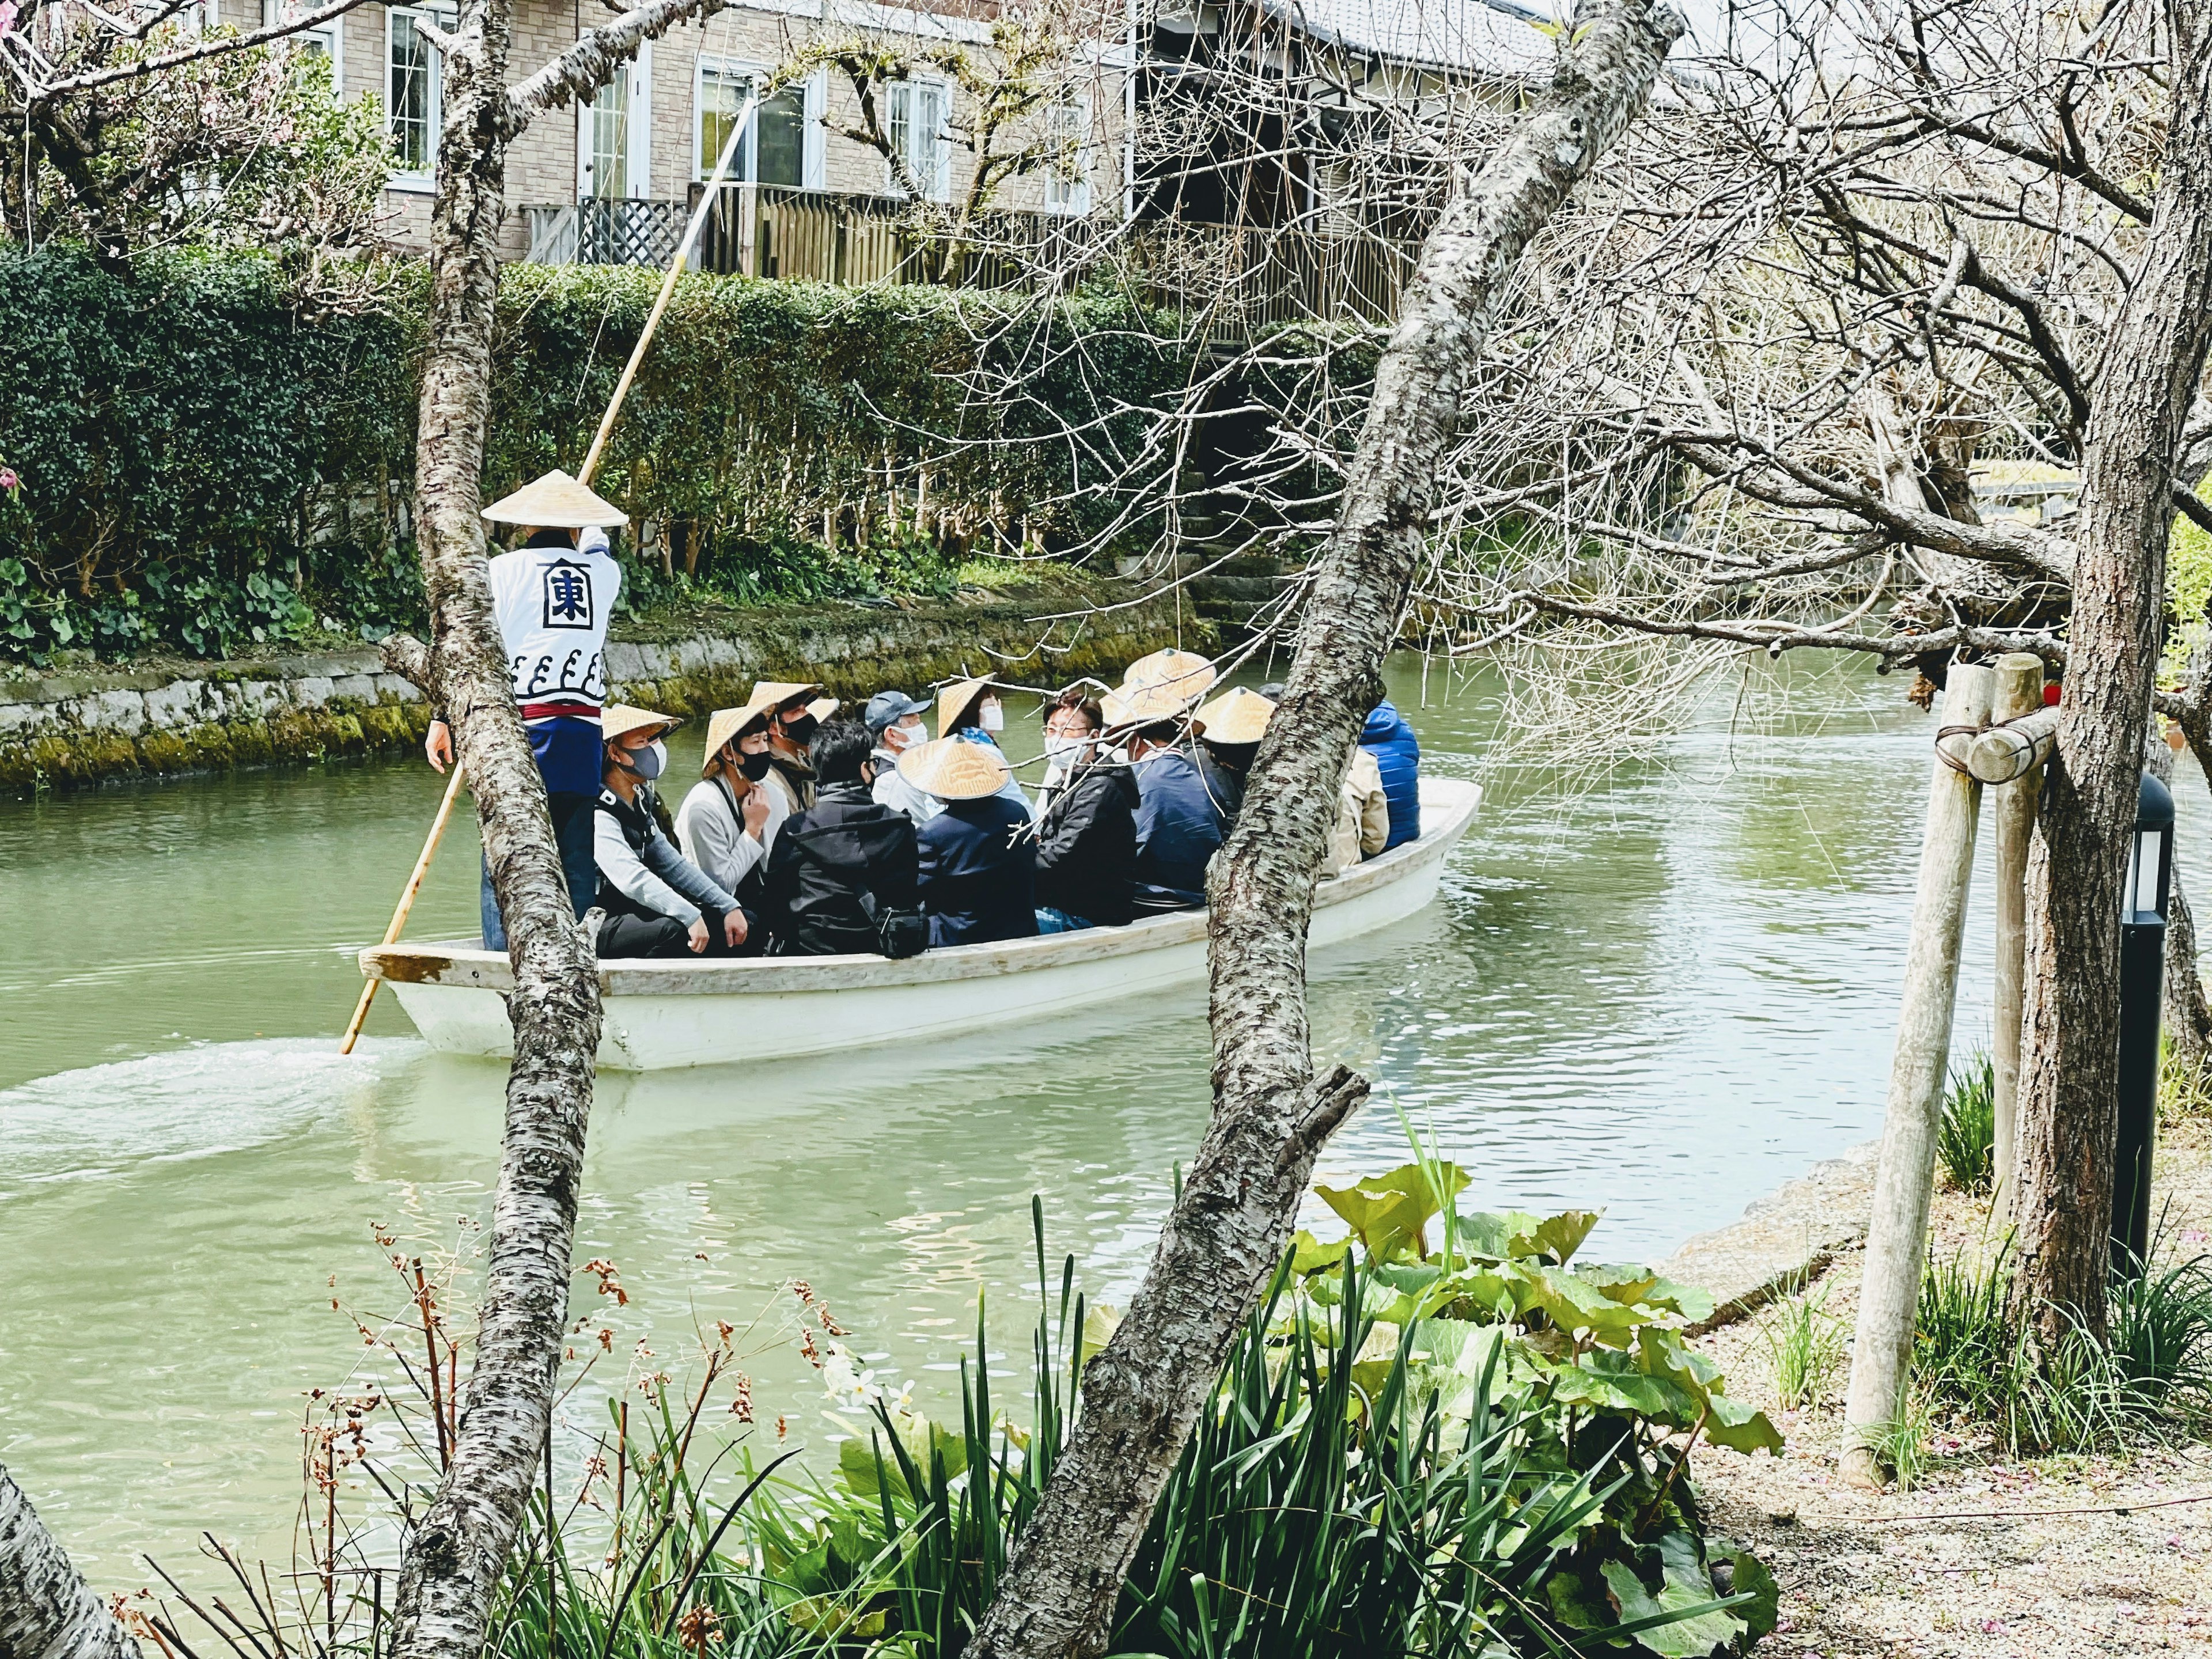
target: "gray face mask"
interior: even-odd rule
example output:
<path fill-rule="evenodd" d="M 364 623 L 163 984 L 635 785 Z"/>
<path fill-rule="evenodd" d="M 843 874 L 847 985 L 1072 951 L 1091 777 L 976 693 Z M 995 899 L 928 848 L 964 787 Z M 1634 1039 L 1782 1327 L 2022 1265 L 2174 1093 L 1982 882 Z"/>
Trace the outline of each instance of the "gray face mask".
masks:
<path fill-rule="evenodd" d="M 668 755 L 665 744 L 657 738 L 643 748 L 628 751 L 628 768 L 643 781 L 650 782 L 662 775 L 667 763 Z"/>

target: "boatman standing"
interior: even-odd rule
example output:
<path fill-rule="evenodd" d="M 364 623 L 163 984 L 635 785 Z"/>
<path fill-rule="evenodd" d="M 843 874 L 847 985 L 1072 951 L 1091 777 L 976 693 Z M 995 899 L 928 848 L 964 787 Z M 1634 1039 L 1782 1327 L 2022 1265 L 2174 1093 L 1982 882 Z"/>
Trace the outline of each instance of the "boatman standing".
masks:
<path fill-rule="evenodd" d="M 608 691 L 604 650 L 608 623 L 621 586 L 621 568 L 609 553 L 606 527 L 625 525 L 625 514 L 557 469 L 482 511 L 485 520 L 520 527 L 519 546 L 489 560 L 489 572 L 496 621 L 510 666 L 512 687 L 541 775 L 572 904 L 580 920 L 593 902 L 599 883 L 594 852 L 594 805 L 602 784 L 601 707 Z M 507 943 L 487 863 L 483 872 L 480 906 L 486 948 L 503 951 Z M 453 757 L 451 731 L 441 714 L 433 719 L 424 745 L 430 764 L 441 774 Z"/>

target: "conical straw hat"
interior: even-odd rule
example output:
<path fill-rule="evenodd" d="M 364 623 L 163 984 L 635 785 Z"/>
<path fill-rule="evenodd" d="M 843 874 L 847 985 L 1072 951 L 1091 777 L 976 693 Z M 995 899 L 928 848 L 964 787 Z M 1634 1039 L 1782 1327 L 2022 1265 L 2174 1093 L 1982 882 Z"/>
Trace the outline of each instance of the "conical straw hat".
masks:
<path fill-rule="evenodd" d="M 969 679 L 957 682 L 942 689 L 939 694 L 937 706 L 938 728 L 941 737 L 950 737 L 957 730 L 959 719 L 993 684 L 988 679 Z"/>
<path fill-rule="evenodd" d="M 748 706 L 764 705 L 775 710 L 819 695 L 823 688 L 817 682 L 775 682 L 757 681 L 750 691 Z"/>
<path fill-rule="evenodd" d="M 1170 648 L 1154 652 L 1131 663 L 1124 672 L 1122 684 L 1125 690 L 1140 684 L 1167 684 L 1194 701 L 1211 689 L 1219 675 L 1209 659 L 1193 653 Z"/>
<path fill-rule="evenodd" d="M 1133 685 L 1126 684 L 1102 698 L 1102 713 L 1108 730 L 1146 726 L 1176 719 L 1188 713 L 1197 694 L 1187 694 L 1166 683 L 1143 683 Z"/>
<path fill-rule="evenodd" d="M 651 727 L 665 732 L 672 730 L 684 723 L 680 718 L 632 706 L 617 704 L 604 707 L 601 715 L 602 742 L 611 744 L 616 738 L 643 728 Z"/>
<path fill-rule="evenodd" d="M 724 747 L 757 725 L 763 725 L 776 704 L 775 700 L 763 700 L 757 696 L 742 708 L 716 710 L 710 715 L 701 772 L 702 777 L 712 775 L 718 755 Z"/>
<path fill-rule="evenodd" d="M 823 696 L 810 702 L 806 707 L 806 712 L 819 723 L 827 722 L 842 705 L 841 701 L 833 697 Z"/>
<path fill-rule="evenodd" d="M 902 752 L 898 763 L 898 773 L 905 781 L 924 793 L 942 800 L 978 799 L 996 793 L 1011 776 L 1011 769 L 994 745 L 955 738 L 939 738 Z"/>
<path fill-rule="evenodd" d="M 623 526 L 629 521 L 626 514 L 567 473 L 556 469 L 482 510 L 482 517 L 489 521 L 548 528 L 577 528 Z"/>
<path fill-rule="evenodd" d="M 1274 702 L 1246 688 L 1236 687 L 1200 708 L 1196 717 L 1203 725 L 1203 738 L 1214 743 L 1231 745 L 1256 744 L 1261 738 L 1276 707 Z"/>

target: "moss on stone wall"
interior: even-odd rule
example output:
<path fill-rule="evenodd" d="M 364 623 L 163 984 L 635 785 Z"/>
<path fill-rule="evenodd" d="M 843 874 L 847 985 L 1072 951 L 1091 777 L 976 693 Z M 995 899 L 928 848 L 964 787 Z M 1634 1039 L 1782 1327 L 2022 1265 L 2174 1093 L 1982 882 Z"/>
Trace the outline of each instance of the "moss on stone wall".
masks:
<path fill-rule="evenodd" d="M 1166 643 L 1210 644 L 1206 626 L 1180 616 L 1172 599 L 1147 600 L 1055 625 L 1040 647 L 1036 597 L 920 612 L 826 607 L 721 613 L 710 629 L 679 637 L 673 628 L 626 642 L 654 666 L 652 677 L 617 680 L 615 698 L 692 718 L 743 702 L 756 678 L 815 678 L 839 697 L 855 702 L 893 685 L 917 693 L 940 681 L 972 674 L 1035 685 L 1060 685 L 1085 675 L 1110 680 L 1129 661 Z M 0 740 L 0 788 L 15 794 L 135 776 L 206 771 L 403 750 L 420 744 L 429 721 L 428 704 L 386 694 L 374 699 L 332 697 L 317 708 L 286 703 L 259 715 L 150 730 L 135 738 L 115 729 L 51 725 L 33 736 Z M 100 692 L 96 678 L 70 683 L 77 698 Z"/>

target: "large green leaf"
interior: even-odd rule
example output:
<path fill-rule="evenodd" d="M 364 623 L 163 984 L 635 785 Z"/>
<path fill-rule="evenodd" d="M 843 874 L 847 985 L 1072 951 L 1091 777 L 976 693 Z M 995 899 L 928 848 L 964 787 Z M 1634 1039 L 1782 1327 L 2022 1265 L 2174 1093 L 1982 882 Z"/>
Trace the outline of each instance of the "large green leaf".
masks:
<path fill-rule="evenodd" d="M 1613 1413 L 1639 1415 L 1665 1428 L 1686 1431 L 1703 1413 L 1702 1402 L 1663 1377 L 1650 1376 L 1637 1369 L 1629 1355 L 1602 1350 L 1583 1354 L 1578 1361 L 1548 1370 L 1556 1403 Z"/>
<path fill-rule="evenodd" d="M 1671 1532 L 1662 1536 L 1656 1550 L 1638 1553 L 1647 1559 L 1656 1553 L 1661 1582 L 1656 1596 L 1647 1587 L 1642 1576 L 1626 1562 L 1607 1561 L 1601 1570 L 1625 1624 L 1656 1621 L 1637 1632 L 1636 1641 L 1664 1659 L 1705 1659 L 1717 1648 L 1731 1644 L 1749 1629 L 1746 1620 L 1714 1603 L 1720 1601 L 1698 1553 L 1697 1540 L 1686 1533 Z"/>
<path fill-rule="evenodd" d="M 1784 1437 L 1766 1414 L 1746 1404 L 1716 1393 L 1710 1396 L 1711 1409 L 1705 1431 L 1705 1439 L 1717 1445 L 1747 1454 L 1762 1448 L 1778 1456 L 1784 1448 Z"/>
<path fill-rule="evenodd" d="M 1417 1260 L 1426 1254 L 1425 1226 L 1467 1186 L 1469 1177 L 1457 1165 L 1443 1162 L 1426 1167 L 1411 1164 L 1379 1176 L 1364 1178 L 1348 1188 L 1315 1188 L 1315 1192 L 1344 1219 L 1372 1261 L 1385 1261 L 1409 1255 Z"/>
<path fill-rule="evenodd" d="M 1625 1346 L 1637 1326 L 1649 1325 L 1658 1316 L 1656 1313 L 1614 1300 L 1567 1267 L 1516 1263 L 1521 1279 L 1516 1289 L 1520 1313 L 1539 1310 L 1561 1329 L 1589 1337 L 1608 1346 Z"/>

